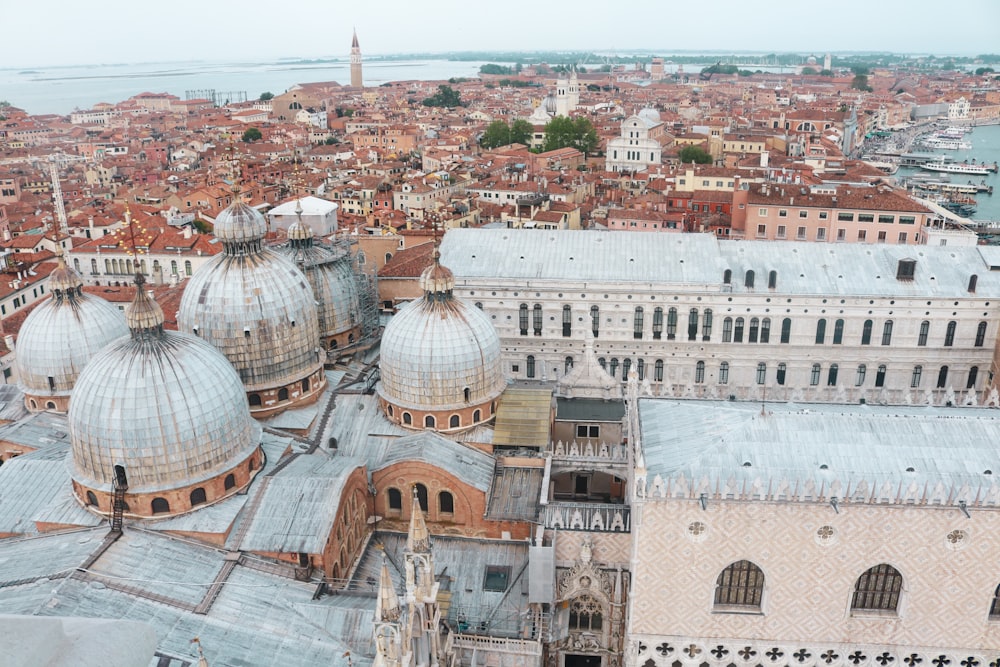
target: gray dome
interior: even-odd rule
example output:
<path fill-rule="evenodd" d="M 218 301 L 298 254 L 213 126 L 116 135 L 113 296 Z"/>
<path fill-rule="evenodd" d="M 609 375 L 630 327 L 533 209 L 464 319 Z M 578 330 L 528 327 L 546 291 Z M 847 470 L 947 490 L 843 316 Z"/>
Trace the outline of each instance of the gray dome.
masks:
<path fill-rule="evenodd" d="M 454 409 L 486 402 L 500 395 L 506 385 L 501 366 L 501 349 L 499 336 L 486 314 L 478 308 L 452 296 L 452 273 L 436 261 L 421 275 L 421 284 L 439 291 L 425 291 L 424 297 L 403 307 L 386 326 L 381 341 L 380 368 L 381 382 L 380 393 L 385 400 L 398 406 L 424 410 Z"/>
<path fill-rule="evenodd" d="M 15 360 L 19 384 L 26 395 L 65 396 L 69 394 L 85 366 L 98 351 L 111 342 L 128 334 L 124 316 L 116 306 L 100 298 L 82 293 L 80 276 L 67 267 L 60 256 L 60 266 L 50 274 L 49 288 L 53 293 L 52 297 L 35 308 L 26 318 L 18 336 Z"/>
<path fill-rule="evenodd" d="M 73 456 L 72 477 L 86 487 L 111 490 L 114 465 L 121 464 L 126 467 L 131 494 L 180 488 L 208 479 L 245 461 L 259 446 L 261 428 L 251 416 L 242 384 L 226 358 L 210 345 L 192 335 L 162 330 L 162 311 L 140 291 L 135 302 L 146 307 L 130 312 L 131 335 L 120 339 L 96 354 L 79 378 L 69 412 L 69 422 Z"/>
<path fill-rule="evenodd" d="M 316 302 L 319 336 L 324 339 L 349 330 L 360 324 L 360 297 L 349 254 L 314 243 L 312 228 L 308 225 L 296 220 L 288 228 L 289 242 L 277 251 L 290 259 L 303 270 L 313 291 Z"/>
<path fill-rule="evenodd" d="M 263 239 L 267 231 L 267 221 L 260 212 L 241 201 L 237 201 L 219 214 L 214 222 L 214 236 L 224 243 L 251 243 Z"/>
<path fill-rule="evenodd" d="M 557 99 L 555 95 L 550 93 L 544 99 L 541 105 L 547 113 L 553 114 L 557 112 Z"/>
<path fill-rule="evenodd" d="M 189 280 L 182 297 L 177 317 L 179 330 L 193 333 L 221 351 L 235 368 L 248 391 L 268 389 L 296 382 L 322 366 L 318 347 L 319 335 L 315 298 L 305 275 L 286 257 L 260 246 L 260 239 L 246 241 L 224 242 L 224 252 L 208 261 Z M 228 209 L 252 210 L 242 204 L 235 204 Z"/>
<path fill-rule="evenodd" d="M 644 108 L 638 112 L 638 116 L 654 125 L 661 122 L 661 118 L 659 113 L 657 110 L 650 108 Z"/>

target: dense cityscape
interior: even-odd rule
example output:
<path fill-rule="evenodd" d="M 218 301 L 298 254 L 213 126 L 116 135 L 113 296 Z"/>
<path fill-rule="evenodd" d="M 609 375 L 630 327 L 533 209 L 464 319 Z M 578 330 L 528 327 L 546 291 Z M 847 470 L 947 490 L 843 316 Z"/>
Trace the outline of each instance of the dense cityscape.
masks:
<path fill-rule="evenodd" d="M 354 32 L 343 81 L 302 81 L 284 90 L 154 89 L 61 114 L 31 112 L 15 98 L 0 101 L 0 610 L 14 665 L 336 665 L 395 667 L 998 667 L 1000 659 L 1000 382 L 1000 208 L 991 199 L 1000 183 L 1000 58 L 817 53 L 634 55 L 475 52 L 453 57 L 481 63 L 475 75 L 367 83 L 362 33 Z"/>

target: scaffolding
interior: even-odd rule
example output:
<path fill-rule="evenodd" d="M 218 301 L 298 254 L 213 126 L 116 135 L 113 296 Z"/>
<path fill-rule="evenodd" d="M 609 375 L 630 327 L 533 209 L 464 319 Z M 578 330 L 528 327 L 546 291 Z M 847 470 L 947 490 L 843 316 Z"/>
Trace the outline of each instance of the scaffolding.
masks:
<path fill-rule="evenodd" d="M 223 106 L 233 103 L 243 103 L 247 101 L 248 97 L 246 91 L 217 91 L 214 89 L 194 89 L 185 91 L 185 99 L 189 101 L 192 100 L 210 100 L 214 106 Z"/>

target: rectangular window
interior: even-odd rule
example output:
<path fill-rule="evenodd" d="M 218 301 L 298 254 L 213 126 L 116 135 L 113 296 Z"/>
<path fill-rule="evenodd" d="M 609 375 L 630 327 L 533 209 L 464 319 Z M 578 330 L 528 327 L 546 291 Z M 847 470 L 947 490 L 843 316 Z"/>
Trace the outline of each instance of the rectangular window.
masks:
<path fill-rule="evenodd" d="M 784 218 L 788 216 L 788 211 L 784 209 L 779 209 L 778 213 L 779 217 Z"/>
<path fill-rule="evenodd" d="M 918 346 L 926 346 L 928 338 L 929 330 L 929 321 L 925 321 L 921 323 L 918 336 Z"/>
<path fill-rule="evenodd" d="M 732 338 L 732 328 L 733 324 L 732 319 L 727 317 L 723 322 L 722 341 L 726 343 L 731 342 Z"/>
<path fill-rule="evenodd" d="M 757 237 L 765 237 L 766 235 L 766 225 L 764 224 L 759 224 L 757 227 Z"/>
<path fill-rule="evenodd" d="M 507 590 L 512 568 L 508 566 L 487 565 L 486 567 L 483 584 L 483 591 L 500 592 L 504 592 Z"/>
<path fill-rule="evenodd" d="M 677 318 L 677 312 L 676 308 L 670 308 L 668 312 L 667 325 L 667 336 L 668 340 L 673 340 L 676 338 Z"/>
<path fill-rule="evenodd" d="M 776 237 L 779 239 L 786 239 L 786 229 L 785 225 L 779 225 L 777 228 Z"/>
<path fill-rule="evenodd" d="M 864 229 L 858 231 L 858 241 L 863 243 L 866 239 L 866 230 L 862 230 Z"/>
<path fill-rule="evenodd" d="M 600 433 L 600 429 L 599 425 L 578 424 L 576 430 L 576 434 L 578 438 L 598 438 Z"/>
<path fill-rule="evenodd" d="M 806 240 L 807 234 L 806 227 L 802 226 L 797 227 L 797 232 L 796 236 L 797 240 Z"/>
<path fill-rule="evenodd" d="M 910 225 L 915 224 L 915 216 L 907 216 L 899 215 L 899 224 L 905 224 Z"/>
<path fill-rule="evenodd" d="M 825 240 L 826 235 L 826 231 L 825 228 L 818 228 L 816 234 L 816 239 L 817 241 L 821 241 Z"/>
<path fill-rule="evenodd" d="M 887 238 L 887 233 L 883 230 L 882 230 L 878 232 L 877 238 L 877 242 L 880 243 L 885 243 Z"/>
<path fill-rule="evenodd" d="M 893 224 L 895 220 L 895 216 L 887 214 L 880 214 L 878 217 L 878 222 L 884 224 Z"/>
<path fill-rule="evenodd" d="M 805 210 L 800 210 L 798 213 L 798 217 L 804 219 L 808 217 L 808 212 Z"/>
<path fill-rule="evenodd" d="M 762 217 L 766 217 L 768 214 L 768 209 L 764 208 L 759 208 L 758 214 Z"/>
<path fill-rule="evenodd" d="M 907 233 L 905 232 L 900 232 L 898 236 L 898 242 L 901 244 L 905 244 L 907 241 Z"/>
<path fill-rule="evenodd" d="M 656 308 L 654 312 L 652 330 L 653 328 L 653 338 L 658 340 L 661 339 L 663 326 L 663 313 L 662 308 Z"/>
<path fill-rule="evenodd" d="M 702 341 L 710 341 L 713 321 L 713 313 L 711 309 L 706 309 L 703 314 L 702 335 Z"/>
<path fill-rule="evenodd" d="M 818 215 L 820 220 L 824 220 L 828 219 L 828 212 L 824 211 L 820 211 Z"/>
<path fill-rule="evenodd" d="M 869 223 L 874 222 L 874 214 L 862 213 L 858 213 L 858 222 L 863 223 Z"/>
<path fill-rule="evenodd" d="M 838 242 L 842 242 L 846 240 L 846 230 L 841 228 L 837 230 L 837 240 Z"/>

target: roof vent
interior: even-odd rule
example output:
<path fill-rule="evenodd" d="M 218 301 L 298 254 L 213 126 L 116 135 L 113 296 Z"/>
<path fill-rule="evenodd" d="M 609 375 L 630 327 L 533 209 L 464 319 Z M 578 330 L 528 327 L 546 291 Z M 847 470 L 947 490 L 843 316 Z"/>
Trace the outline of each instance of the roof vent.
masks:
<path fill-rule="evenodd" d="M 911 281 L 914 279 L 916 266 L 916 260 L 912 259 L 899 259 L 897 266 L 897 280 L 906 281 Z"/>

